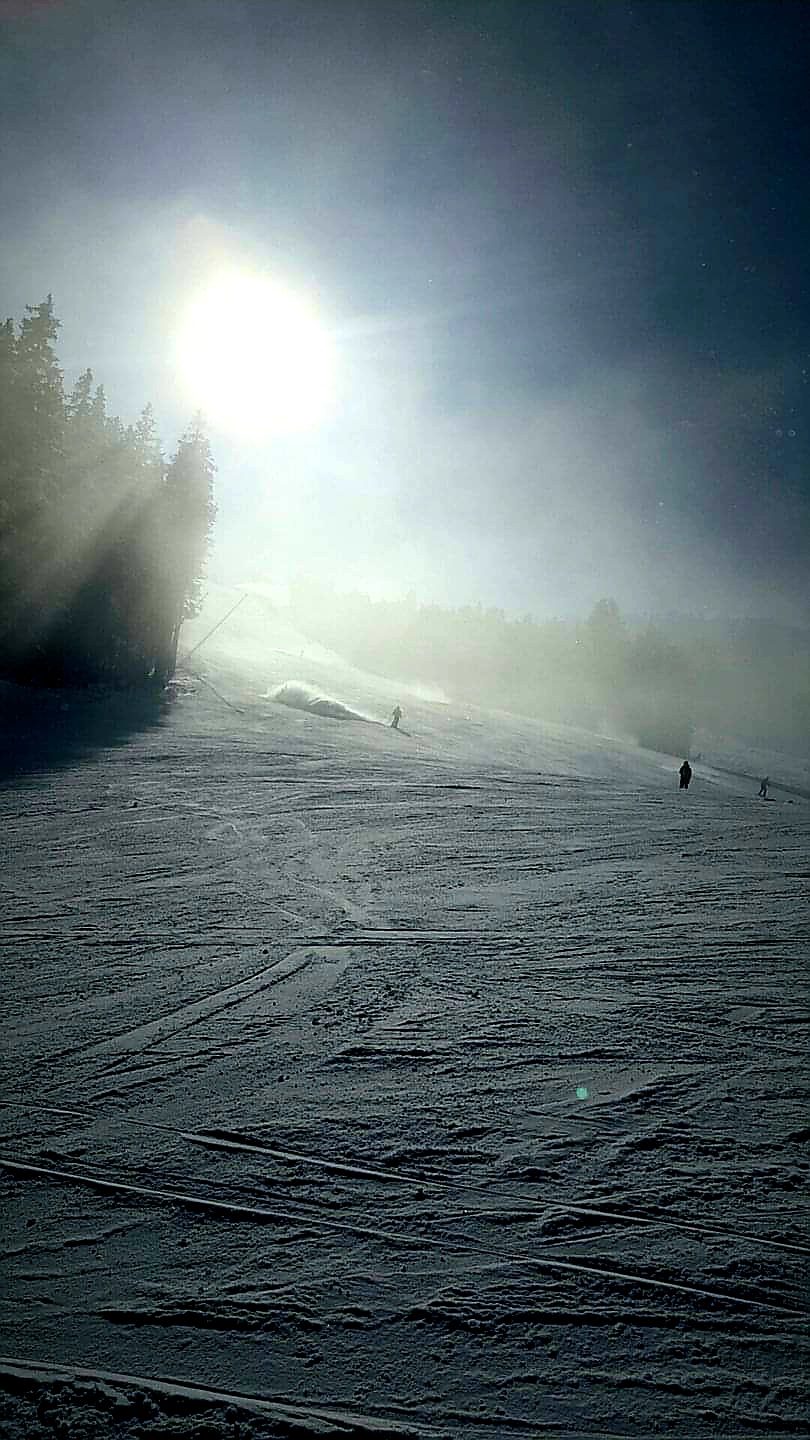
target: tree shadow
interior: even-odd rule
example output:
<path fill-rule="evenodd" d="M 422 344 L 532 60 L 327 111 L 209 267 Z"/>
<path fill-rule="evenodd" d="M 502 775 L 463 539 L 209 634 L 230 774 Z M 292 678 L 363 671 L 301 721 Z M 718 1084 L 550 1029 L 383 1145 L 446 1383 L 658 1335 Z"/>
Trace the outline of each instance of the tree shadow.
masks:
<path fill-rule="evenodd" d="M 0 680 L 0 785 L 34 774 L 69 768 L 91 759 L 99 750 L 126 744 L 135 734 L 162 724 L 173 702 L 173 689 L 151 691 L 55 690 L 31 688 Z"/>

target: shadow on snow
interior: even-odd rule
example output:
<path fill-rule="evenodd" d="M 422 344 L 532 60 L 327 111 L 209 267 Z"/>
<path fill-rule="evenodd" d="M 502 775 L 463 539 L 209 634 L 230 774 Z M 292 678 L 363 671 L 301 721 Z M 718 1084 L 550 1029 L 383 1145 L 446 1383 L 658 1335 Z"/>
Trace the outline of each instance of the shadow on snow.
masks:
<path fill-rule="evenodd" d="M 67 768 L 84 762 L 101 749 L 126 744 L 133 735 L 160 724 L 173 702 L 173 689 L 152 692 L 89 690 L 54 690 L 30 688 L 0 680 L 0 784 L 26 775 Z"/>

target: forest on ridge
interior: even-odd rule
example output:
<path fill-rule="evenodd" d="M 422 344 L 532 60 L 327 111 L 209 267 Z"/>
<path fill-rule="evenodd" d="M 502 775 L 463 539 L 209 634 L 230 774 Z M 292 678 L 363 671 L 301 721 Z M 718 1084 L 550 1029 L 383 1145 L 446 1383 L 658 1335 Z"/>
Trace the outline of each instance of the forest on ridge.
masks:
<path fill-rule="evenodd" d="M 771 622 L 680 619 L 671 623 L 627 620 L 613 598 L 600 599 L 585 620 L 516 618 L 501 609 L 470 605 L 452 609 L 408 599 L 376 601 L 361 593 L 343 593 L 317 580 L 300 577 L 291 590 L 291 614 L 304 631 L 359 666 L 394 679 L 434 684 L 453 698 L 582 727 L 626 735 L 645 747 L 683 756 L 689 753 L 697 729 L 719 736 L 738 735 L 760 744 L 802 750 L 810 730 L 810 635 Z"/>

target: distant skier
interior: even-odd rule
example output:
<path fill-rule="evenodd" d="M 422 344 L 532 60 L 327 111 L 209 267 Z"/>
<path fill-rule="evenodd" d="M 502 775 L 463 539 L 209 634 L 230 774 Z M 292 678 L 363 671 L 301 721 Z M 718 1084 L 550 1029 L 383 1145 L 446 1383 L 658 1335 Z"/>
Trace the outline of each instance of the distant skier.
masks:
<path fill-rule="evenodd" d="M 679 789 L 689 790 L 688 789 L 692 776 L 692 769 L 686 758 L 679 769 L 680 783 Z"/>
<path fill-rule="evenodd" d="M 767 800 L 767 795 L 769 783 L 769 777 L 765 776 L 761 781 L 758 796 Z"/>
<path fill-rule="evenodd" d="M 402 716 L 402 712 L 401 707 L 397 704 L 394 708 L 392 715 L 391 728 L 398 729 L 400 720 Z"/>

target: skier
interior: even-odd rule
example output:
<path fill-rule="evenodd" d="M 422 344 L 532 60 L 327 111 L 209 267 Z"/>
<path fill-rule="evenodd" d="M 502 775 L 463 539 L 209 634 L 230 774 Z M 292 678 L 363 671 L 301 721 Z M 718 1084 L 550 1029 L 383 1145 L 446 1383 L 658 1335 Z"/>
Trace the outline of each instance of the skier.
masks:
<path fill-rule="evenodd" d="M 392 715 L 391 728 L 398 729 L 402 713 L 401 707 L 397 704 L 394 708 Z"/>
<path fill-rule="evenodd" d="M 769 777 L 765 776 L 760 783 L 760 788 L 758 793 L 758 797 L 767 799 L 767 794 L 769 783 Z"/>
<path fill-rule="evenodd" d="M 692 776 L 692 769 L 686 758 L 679 769 L 680 783 L 679 789 L 687 790 Z"/>

